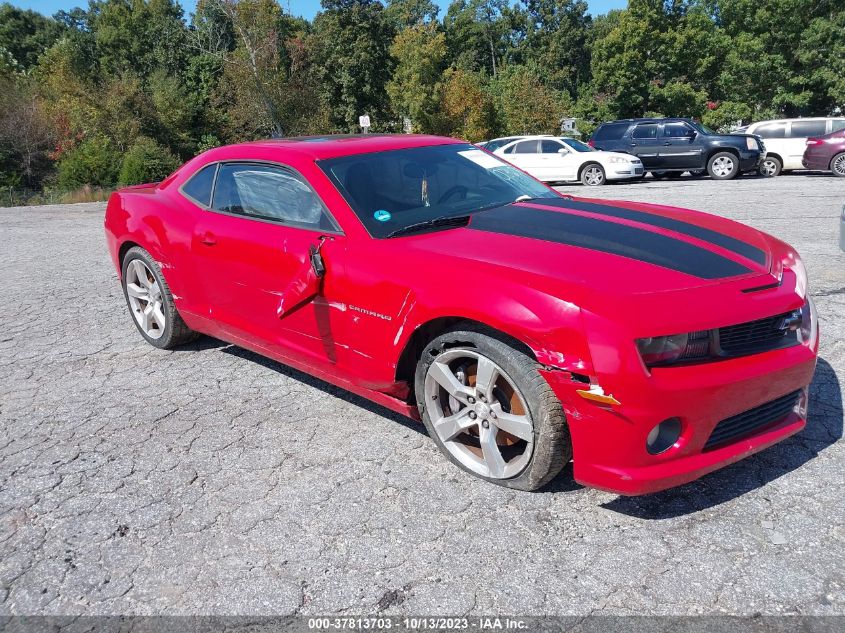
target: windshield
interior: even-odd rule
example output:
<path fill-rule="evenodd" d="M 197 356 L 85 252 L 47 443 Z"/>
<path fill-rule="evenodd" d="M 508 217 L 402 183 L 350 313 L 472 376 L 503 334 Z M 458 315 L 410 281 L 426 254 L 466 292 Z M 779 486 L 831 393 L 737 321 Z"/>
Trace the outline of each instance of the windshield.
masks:
<path fill-rule="evenodd" d="M 707 126 L 699 122 L 695 121 L 691 123 L 696 127 L 702 132 L 709 135 L 717 135 L 718 133 Z"/>
<path fill-rule="evenodd" d="M 407 226 L 430 220 L 469 215 L 480 210 L 512 203 L 519 197 L 538 198 L 555 198 L 558 194 L 511 165 L 469 144 L 449 144 L 353 155 L 319 161 L 318 164 L 334 183 L 373 237 L 383 238 Z"/>
<path fill-rule="evenodd" d="M 559 139 L 571 148 L 578 152 L 591 152 L 595 150 L 587 145 L 577 140 L 569 138 L 563 138 L 563 137 Z"/>

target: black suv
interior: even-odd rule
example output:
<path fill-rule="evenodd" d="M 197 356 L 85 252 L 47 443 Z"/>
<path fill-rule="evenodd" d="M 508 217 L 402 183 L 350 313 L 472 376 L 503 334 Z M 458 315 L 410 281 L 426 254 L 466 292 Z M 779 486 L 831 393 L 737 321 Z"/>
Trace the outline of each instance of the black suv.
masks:
<path fill-rule="evenodd" d="M 742 172 L 755 171 L 765 155 L 765 146 L 758 136 L 743 134 L 718 134 L 701 124 L 688 119 L 676 118 L 658 119 L 629 119 L 600 124 L 594 133 L 589 144 L 599 150 L 628 153 L 639 157 L 648 171 L 654 176 L 679 175 L 685 171 L 697 174 L 707 171 L 712 178 L 723 180 L 732 179 Z"/>

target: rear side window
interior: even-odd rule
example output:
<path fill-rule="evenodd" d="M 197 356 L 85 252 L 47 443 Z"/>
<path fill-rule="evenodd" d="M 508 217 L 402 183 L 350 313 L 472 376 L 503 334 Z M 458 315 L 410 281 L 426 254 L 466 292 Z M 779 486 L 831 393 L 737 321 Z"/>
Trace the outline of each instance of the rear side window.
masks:
<path fill-rule="evenodd" d="M 786 134 L 786 123 L 770 123 L 757 127 L 754 133 L 765 139 L 785 138 Z"/>
<path fill-rule="evenodd" d="M 629 123 L 623 122 L 618 123 L 610 123 L 601 125 L 595 132 L 592 139 L 598 141 L 609 140 L 616 140 L 621 139 L 627 130 Z"/>
<path fill-rule="evenodd" d="M 834 119 L 832 122 L 832 130 L 830 131 L 839 131 L 845 129 L 845 119 Z"/>
<path fill-rule="evenodd" d="M 274 166 L 258 164 L 224 164 L 220 166 L 214 191 L 212 209 L 251 218 L 269 220 L 306 228 L 335 228 L 324 211 L 322 204 L 310 187 L 290 171 Z"/>
<path fill-rule="evenodd" d="M 537 140 L 530 140 L 517 143 L 513 149 L 513 153 L 520 154 L 533 153 L 537 153 Z"/>
<path fill-rule="evenodd" d="M 793 138 L 800 138 L 814 136 L 820 136 L 826 134 L 826 120 L 815 121 L 793 121 L 792 123 L 790 137 Z"/>
<path fill-rule="evenodd" d="M 633 138 L 644 139 L 652 139 L 657 137 L 658 124 L 651 123 L 649 124 L 640 124 L 635 127 L 633 133 Z"/>
<path fill-rule="evenodd" d="M 200 170 L 183 185 L 181 189 L 182 193 L 203 206 L 210 206 L 211 202 L 211 196 L 217 165 L 213 164 L 205 167 Z"/>

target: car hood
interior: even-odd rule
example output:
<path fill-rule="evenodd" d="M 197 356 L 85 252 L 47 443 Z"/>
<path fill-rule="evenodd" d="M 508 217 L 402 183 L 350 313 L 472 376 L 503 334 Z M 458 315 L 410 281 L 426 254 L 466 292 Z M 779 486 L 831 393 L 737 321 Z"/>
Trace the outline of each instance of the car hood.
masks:
<path fill-rule="evenodd" d="M 639 158 L 635 156 L 621 152 L 617 152 L 601 150 L 596 150 L 592 152 L 584 152 L 583 155 L 586 158 L 594 157 L 600 159 L 609 159 L 613 157 L 620 157 L 628 161 L 632 161 L 641 162 Z"/>
<path fill-rule="evenodd" d="M 493 266 L 499 279 L 559 289 L 562 294 L 597 294 L 616 297 L 723 285 L 729 283 L 752 287 L 781 274 L 780 268 L 772 265 L 780 256 L 772 251 L 776 241 L 757 230 L 717 216 L 669 207 L 634 203 L 560 197 L 507 205 L 475 213 L 466 227 L 411 236 L 402 247 L 423 250 L 423 260 L 434 263 L 459 258 L 461 270 L 478 270 L 478 275 L 487 275 Z"/>

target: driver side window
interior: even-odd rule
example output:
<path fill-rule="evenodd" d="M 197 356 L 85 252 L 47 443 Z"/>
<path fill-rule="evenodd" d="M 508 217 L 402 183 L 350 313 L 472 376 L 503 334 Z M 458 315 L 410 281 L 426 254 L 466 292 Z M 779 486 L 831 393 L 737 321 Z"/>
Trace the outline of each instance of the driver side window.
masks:
<path fill-rule="evenodd" d="M 283 224 L 318 230 L 337 230 L 336 226 L 326 213 L 320 200 L 307 184 L 291 171 L 271 165 L 257 164 L 221 164 L 218 170 L 211 207 L 215 210 L 256 219 L 275 221 Z"/>

